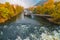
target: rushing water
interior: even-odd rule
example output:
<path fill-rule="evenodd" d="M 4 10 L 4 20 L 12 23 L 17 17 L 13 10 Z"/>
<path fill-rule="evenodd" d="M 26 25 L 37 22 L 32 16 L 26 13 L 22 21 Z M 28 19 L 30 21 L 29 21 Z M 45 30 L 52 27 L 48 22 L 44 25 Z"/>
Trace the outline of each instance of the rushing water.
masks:
<path fill-rule="evenodd" d="M 24 17 L 24 14 L 20 14 L 22 15 L 18 17 L 20 18 L 18 18 L 14 21 L 13 21 L 10 23 L 2 25 L 0 25 L 0 40 L 60 40 L 60 26 L 53 24 L 46 20 L 40 17 L 34 17 L 32 20 L 32 17 Z M 33 16 L 33 15 L 32 14 L 32 16 Z"/>

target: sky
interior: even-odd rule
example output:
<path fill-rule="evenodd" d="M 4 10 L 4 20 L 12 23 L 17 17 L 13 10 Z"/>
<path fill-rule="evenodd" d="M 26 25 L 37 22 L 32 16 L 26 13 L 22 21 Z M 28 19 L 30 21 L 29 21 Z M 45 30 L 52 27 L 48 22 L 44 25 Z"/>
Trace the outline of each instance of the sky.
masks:
<path fill-rule="evenodd" d="M 42 0 L 0 0 L 1 3 L 10 2 L 12 4 L 17 4 L 25 7 L 26 8 L 27 8 L 34 5 L 40 1 Z"/>

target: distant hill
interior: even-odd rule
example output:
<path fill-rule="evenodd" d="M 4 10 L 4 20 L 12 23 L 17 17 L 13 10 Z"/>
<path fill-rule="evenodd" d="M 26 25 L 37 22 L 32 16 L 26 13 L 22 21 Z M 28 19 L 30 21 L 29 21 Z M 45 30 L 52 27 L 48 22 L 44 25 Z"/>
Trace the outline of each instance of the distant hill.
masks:
<path fill-rule="evenodd" d="M 42 4 L 48 0 L 43 0 L 39 1 L 36 5 L 35 3 L 35 6 L 42 5 L 44 5 Z"/>

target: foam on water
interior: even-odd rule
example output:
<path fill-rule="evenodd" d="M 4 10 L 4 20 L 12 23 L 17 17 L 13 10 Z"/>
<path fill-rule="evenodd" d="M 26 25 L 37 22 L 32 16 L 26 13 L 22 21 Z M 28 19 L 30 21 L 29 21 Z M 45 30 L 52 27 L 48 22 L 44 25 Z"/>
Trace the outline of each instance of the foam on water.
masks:
<path fill-rule="evenodd" d="M 52 29 L 47 28 L 49 27 L 41 26 L 42 25 L 39 26 L 30 24 L 24 25 L 26 24 L 18 24 L 12 25 L 12 24 L 8 26 L 10 27 L 5 27 L 9 25 L 6 25 L 4 26 L 2 31 L 0 31 L 0 33 L 1 37 L 0 35 L 1 38 L 2 36 L 3 40 L 60 40 L 60 27 L 59 29 L 60 26 L 59 26 L 55 28 L 52 28 L 55 30 L 51 31 Z M 2 34 L 2 35 L 1 36 L 1 34 Z"/>

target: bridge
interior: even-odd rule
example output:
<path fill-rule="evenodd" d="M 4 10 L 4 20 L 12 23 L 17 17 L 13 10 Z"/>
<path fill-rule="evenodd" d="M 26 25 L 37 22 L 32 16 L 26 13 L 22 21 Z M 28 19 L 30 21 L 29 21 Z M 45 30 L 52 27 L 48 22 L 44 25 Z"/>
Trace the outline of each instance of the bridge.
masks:
<path fill-rule="evenodd" d="M 39 14 L 28 14 L 24 16 L 31 16 L 31 15 L 40 17 L 51 18 L 53 18 L 49 15 Z"/>
<path fill-rule="evenodd" d="M 48 18 L 53 18 L 49 15 L 45 14 L 33 14 L 32 11 L 31 11 L 27 9 L 28 10 L 24 10 L 24 15 L 27 16 L 32 16 L 30 15 L 35 16 L 36 16 Z"/>

